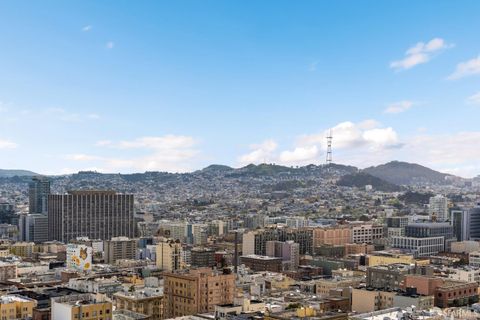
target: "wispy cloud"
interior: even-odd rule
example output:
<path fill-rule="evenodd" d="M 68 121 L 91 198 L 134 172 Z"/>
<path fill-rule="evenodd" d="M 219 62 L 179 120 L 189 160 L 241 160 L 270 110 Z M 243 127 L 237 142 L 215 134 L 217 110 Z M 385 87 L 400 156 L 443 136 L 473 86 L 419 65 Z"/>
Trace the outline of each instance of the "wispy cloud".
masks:
<path fill-rule="evenodd" d="M 88 119 L 92 120 L 96 120 L 101 119 L 99 115 L 95 113 L 87 114 L 87 115 L 79 113 L 73 112 L 68 111 L 67 109 L 55 107 L 51 107 L 53 108 L 48 108 L 44 110 L 44 114 L 45 113 L 57 118 L 58 120 L 66 122 L 80 122 L 84 121 Z"/>
<path fill-rule="evenodd" d="M 477 92 L 477 93 L 467 98 L 467 104 L 474 105 L 480 105 L 480 92 Z"/>
<path fill-rule="evenodd" d="M 4 139 L 0 139 L 0 149 L 13 149 L 17 148 L 18 145 L 12 141 Z"/>
<path fill-rule="evenodd" d="M 113 49 L 115 45 L 116 44 L 112 41 L 108 41 L 106 44 L 106 48 L 109 49 Z"/>
<path fill-rule="evenodd" d="M 200 152 L 197 148 L 198 142 L 195 138 L 189 136 L 167 135 L 159 136 L 142 137 L 135 139 L 116 142 L 109 140 L 104 140 L 98 141 L 95 145 L 98 147 L 107 147 L 111 149 L 134 150 L 139 150 L 142 155 L 138 156 L 122 152 L 123 156 L 118 157 L 106 156 L 100 156 L 88 154 L 70 154 L 63 157 L 64 159 L 77 162 L 87 163 L 89 167 L 103 168 L 98 171 L 107 171 L 111 172 L 122 171 L 150 171 L 154 170 L 176 172 L 180 172 L 191 171 L 194 167 L 193 162 Z"/>
<path fill-rule="evenodd" d="M 249 147 L 251 151 L 244 155 L 240 156 L 238 160 L 241 165 L 247 165 L 253 163 L 255 164 L 260 163 L 264 163 L 269 162 L 274 160 L 273 156 L 274 152 L 277 148 L 277 144 L 273 139 L 268 139 L 259 144 L 253 144 Z"/>
<path fill-rule="evenodd" d="M 465 77 L 473 75 L 477 75 L 480 74 L 480 56 L 477 56 L 479 57 L 463 62 L 459 63 L 456 67 L 455 71 L 446 79 L 450 80 L 456 80 Z"/>
<path fill-rule="evenodd" d="M 112 144 L 112 141 L 110 140 L 100 140 L 96 142 L 95 145 L 96 146 L 102 147 L 103 146 L 108 146 Z"/>
<path fill-rule="evenodd" d="M 91 31 L 93 27 L 91 26 L 93 25 L 87 25 L 83 27 L 82 30 L 83 32 L 87 32 Z"/>
<path fill-rule="evenodd" d="M 409 69 L 417 65 L 421 64 L 426 63 L 431 60 L 434 54 L 439 52 L 442 50 L 453 47 L 453 44 L 447 44 L 443 39 L 439 38 L 435 38 L 426 43 L 420 41 L 414 46 L 410 48 L 405 52 L 405 56 L 403 59 L 394 61 L 390 63 L 390 68 L 397 70 L 404 70 Z"/>
<path fill-rule="evenodd" d="M 406 100 L 402 101 L 401 101 L 390 104 L 384 111 L 386 113 L 392 114 L 396 114 L 404 112 L 408 110 L 413 106 L 414 106 L 414 102 Z"/>

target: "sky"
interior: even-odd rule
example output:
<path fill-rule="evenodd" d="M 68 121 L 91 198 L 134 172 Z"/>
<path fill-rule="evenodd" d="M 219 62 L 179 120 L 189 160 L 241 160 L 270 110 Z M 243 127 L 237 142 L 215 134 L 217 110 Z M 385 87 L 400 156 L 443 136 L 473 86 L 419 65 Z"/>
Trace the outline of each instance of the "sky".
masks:
<path fill-rule="evenodd" d="M 225 1 L 59 1 L 0 1 L 0 169 L 29 169 L 44 174 L 63 174 L 86 170 L 121 173 L 152 171 L 189 172 L 215 163 L 239 167 L 252 163 L 274 163 L 291 166 L 325 163 L 326 133 L 332 129 L 333 162 L 364 168 L 394 160 L 413 162 L 468 178 L 480 174 L 480 1 L 457 1 L 428 0 L 420 1 L 272 1 L 235 0 Z"/>

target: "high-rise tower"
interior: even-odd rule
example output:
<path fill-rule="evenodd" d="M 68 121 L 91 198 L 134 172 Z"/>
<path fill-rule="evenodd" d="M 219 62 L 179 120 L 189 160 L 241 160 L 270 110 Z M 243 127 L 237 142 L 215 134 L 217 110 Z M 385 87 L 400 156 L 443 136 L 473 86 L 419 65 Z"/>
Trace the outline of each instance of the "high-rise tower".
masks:
<path fill-rule="evenodd" d="M 37 176 L 32 178 L 32 180 L 29 184 L 29 213 L 35 213 L 48 214 L 48 197 L 50 193 L 50 180 L 45 177 Z"/>

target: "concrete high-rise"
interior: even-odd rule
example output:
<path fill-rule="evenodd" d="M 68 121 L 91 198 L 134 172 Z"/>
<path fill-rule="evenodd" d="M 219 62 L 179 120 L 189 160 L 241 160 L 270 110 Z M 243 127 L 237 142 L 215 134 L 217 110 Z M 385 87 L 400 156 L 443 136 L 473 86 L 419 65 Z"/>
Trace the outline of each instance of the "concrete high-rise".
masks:
<path fill-rule="evenodd" d="M 29 184 L 29 213 L 36 213 L 47 214 L 48 210 L 48 197 L 50 194 L 50 180 L 45 177 L 37 176 L 32 178 L 32 180 Z"/>
<path fill-rule="evenodd" d="M 118 194 L 113 191 L 71 191 L 66 194 L 58 195 L 50 195 L 48 199 L 49 204 L 48 211 L 48 220 L 49 240 L 57 240 L 65 243 L 78 237 L 86 237 L 93 239 L 109 240 L 114 237 L 124 236 L 131 238 L 135 238 L 134 205 L 134 196 L 131 194 Z"/>
<path fill-rule="evenodd" d="M 474 208 L 470 209 L 469 226 L 469 235 L 471 240 L 480 240 L 480 204 L 477 204 Z"/>
<path fill-rule="evenodd" d="M 130 239 L 126 237 L 115 237 L 110 240 L 104 242 L 104 257 L 105 263 L 112 264 L 116 263 L 119 260 L 129 259 L 132 260 L 137 259 L 137 239 Z"/>
<path fill-rule="evenodd" d="M 48 219 L 47 215 L 43 214 L 23 214 L 19 216 L 18 229 L 19 227 L 19 239 L 20 241 L 40 243 L 48 241 Z"/>
<path fill-rule="evenodd" d="M 469 227 L 470 219 L 470 212 L 467 210 L 463 210 L 460 209 L 456 210 L 450 210 L 450 217 L 449 221 L 453 228 L 454 235 L 458 241 L 464 241 L 470 239 L 470 231 Z"/>
<path fill-rule="evenodd" d="M 449 217 L 448 214 L 448 199 L 445 197 L 441 195 L 437 195 L 435 196 L 430 198 L 429 201 L 429 214 L 432 220 L 435 220 L 440 222 L 447 221 Z"/>
<path fill-rule="evenodd" d="M 181 242 L 177 239 L 178 240 L 167 239 L 163 239 L 156 244 L 156 265 L 163 270 L 172 272 L 178 270 L 182 269 L 184 264 L 183 257 L 183 251 Z"/>

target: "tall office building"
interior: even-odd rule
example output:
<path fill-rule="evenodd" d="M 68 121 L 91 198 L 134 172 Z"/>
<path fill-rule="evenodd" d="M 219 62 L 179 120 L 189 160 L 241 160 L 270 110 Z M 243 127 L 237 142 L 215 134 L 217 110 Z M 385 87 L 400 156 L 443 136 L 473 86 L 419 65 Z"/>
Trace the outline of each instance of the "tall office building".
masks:
<path fill-rule="evenodd" d="M 182 243 L 178 240 L 167 239 L 163 239 L 157 244 L 156 255 L 156 265 L 163 270 L 172 272 L 178 270 L 182 269 L 184 264 Z"/>
<path fill-rule="evenodd" d="M 450 210 L 450 217 L 449 221 L 453 228 L 454 235 L 458 241 L 464 241 L 470 239 L 470 230 L 469 226 L 470 220 L 470 212 L 467 210 Z"/>
<path fill-rule="evenodd" d="M 430 198 L 429 201 L 429 214 L 432 220 L 435 220 L 440 222 L 447 221 L 449 217 L 448 214 L 448 199 L 445 197 L 441 195 L 437 195 L 435 196 Z"/>
<path fill-rule="evenodd" d="M 48 210 L 48 197 L 50 194 L 50 180 L 45 177 L 37 176 L 32 178 L 32 180 L 29 184 L 29 213 L 36 213 L 47 214 Z"/>
<path fill-rule="evenodd" d="M 480 240 L 480 203 L 478 203 L 474 208 L 470 209 L 470 218 L 469 227 L 470 239 L 473 240 Z"/>
<path fill-rule="evenodd" d="M 49 240 L 57 240 L 65 243 L 78 237 L 86 237 L 93 239 L 109 240 L 114 237 L 124 236 L 131 238 L 135 237 L 134 204 L 134 196 L 131 194 L 118 194 L 113 191 L 71 191 L 66 194 L 49 196 L 48 222 Z"/>
<path fill-rule="evenodd" d="M 40 243 L 48 241 L 48 219 L 47 215 L 43 214 L 23 214 L 19 216 L 18 221 L 19 241 Z"/>
<path fill-rule="evenodd" d="M 4 224 L 16 224 L 15 221 L 17 217 L 15 213 L 15 208 L 13 204 L 0 200 L 0 223 Z"/>

